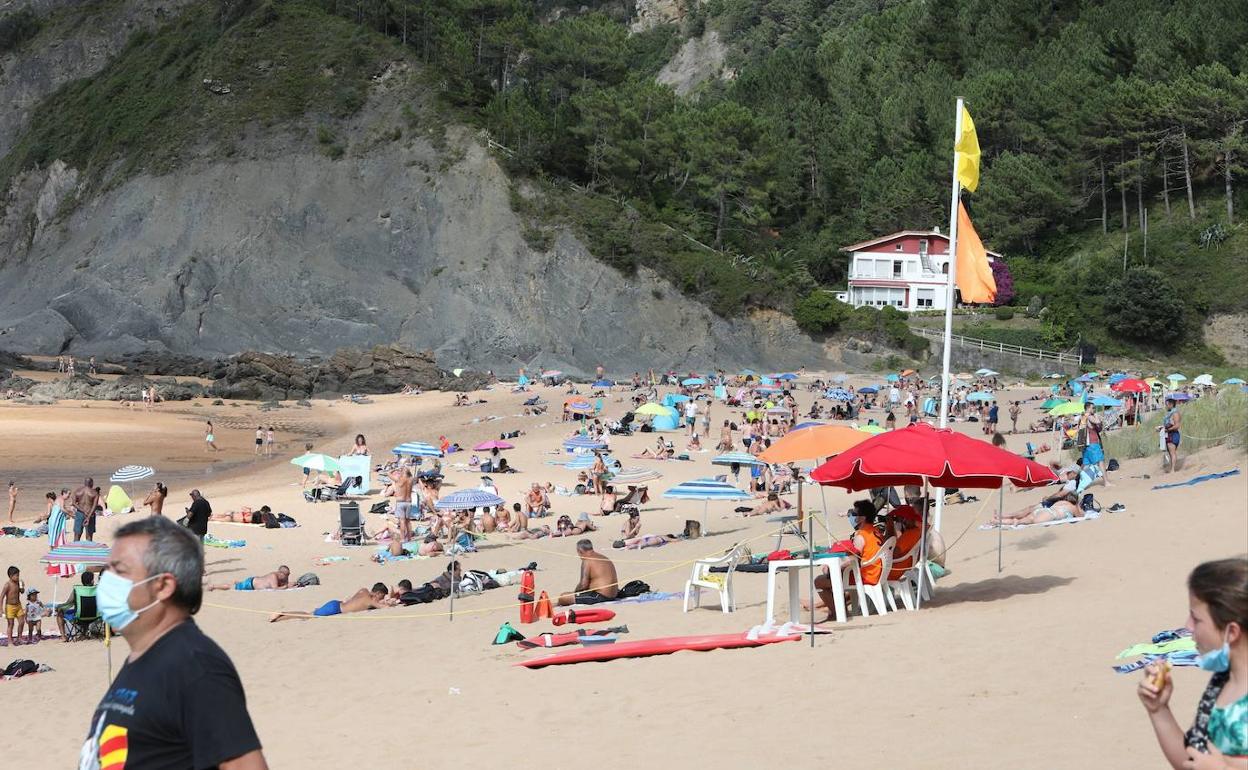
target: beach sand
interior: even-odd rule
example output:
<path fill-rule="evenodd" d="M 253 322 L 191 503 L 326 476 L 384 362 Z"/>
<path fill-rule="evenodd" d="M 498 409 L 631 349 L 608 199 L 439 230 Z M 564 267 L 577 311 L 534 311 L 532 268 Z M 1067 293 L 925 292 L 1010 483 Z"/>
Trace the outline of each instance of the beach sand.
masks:
<path fill-rule="evenodd" d="M 266 618 L 274 610 L 306 611 L 375 582 L 425 582 L 446 567 L 447 557 L 376 565 L 371 546 L 348 548 L 324 540 L 337 521 L 337 505 L 302 502 L 299 470 L 288 462 L 308 441 L 329 454 L 346 452 L 355 433 L 364 433 L 376 456 L 402 441 L 448 437 L 466 447 L 514 429 L 527 432 L 505 456 L 522 473 L 493 476 L 504 497 L 514 502 L 533 480 L 573 486 L 576 473 L 548 464 L 570 426 L 558 422 L 559 389 L 539 389 L 557 414 L 520 417 L 522 396 L 498 389 L 472 394 L 489 402 L 454 409 L 452 393 L 375 397 L 370 405 L 320 400 L 261 413 L 256 405 L 162 404 L 152 412 L 98 403 L 30 407 L 0 402 L 0 452 L 23 490 L 18 516 L 27 520 L 43 510 L 43 492 L 92 476 L 106 488 L 109 472 L 128 463 L 153 465 L 171 489 L 165 512 L 179 515 L 192 485 L 201 489 L 217 511 L 266 504 L 297 517 L 301 527 L 281 530 L 213 523 L 213 535 L 247 540 L 246 548 L 207 550 L 209 581 L 231 582 L 288 564 L 294 575 L 315 571 L 322 585 L 288 592 L 210 592 L 196 621 L 232 656 L 271 768 L 326 768 L 355 763 L 381 768 L 499 765 L 514 767 L 746 767 L 789 763 L 940 768 L 1160 767 L 1164 763 L 1134 692 L 1137 678 L 1110 670 L 1118 651 L 1186 619 L 1185 574 L 1200 561 L 1243 553 L 1248 546 L 1248 489 L 1243 475 L 1178 489 L 1149 491 L 1153 484 L 1246 466 L 1243 451 L 1220 448 L 1189 457 L 1181 473 L 1163 479 L 1156 458 L 1124 462 L 1110 489 L 1095 489 L 1102 504 L 1124 503 L 1128 510 L 1083 523 L 1004 532 L 1004 571 L 997 572 L 997 532 L 977 529 L 997 506 L 996 491 L 971 491 L 980 501 L 946 507 L 943 528 L 950 571 L 923 610 L 852 619 L 815 639 L 748 649 L 526 670 L 511 664 L 542 652 L 489 644 L 503 620 L 529 635 L 552 629 L 548 621 L 519 626 L 514 586 L 458 600 L 453 621 L 446 602 L 334 618 L 272 624 Z M 72 767 L 93 709 L 108 683 L 106 650 L 101 644 L 47 642 L 6 652 L 52 665 L 54 672 L 1 684 L 8 721 L 27 748 L 13 767 Z M 639 551 L 609 551 L 624 518 L 596 518 L 595 544 L 614 559 L 622 581 L 643 579 L 658 591 L 682 591 L 693 559 L 718 554 L 747 538 L 756 553 L 773 549 L 775 524 L 730 513 L 735 504 L 711 504 L 707 538 Z M 743 631 L 763 621 L 766 574 L 738 574 L 738 612 L 721 614 L 712 598 L 702 609 L 682 614 L 680 600 L 612 607 L 632 639 Z M 579 568 L 572 538 L 513 542 L 496 534 L 463 560 L 467 567 L 490 570 L 538 562 L 537 588 L 554 595 L 575 585 Z M 626 456 L 654 444 L 654 435 L 613 440 L 613 454 L 624 462 L 660 470 L 642 517 L 644 532 L 680 532 L 686 519 L 701 519 L 703 503 L 663 500 L 660 492 L 683 480 L 711 475 L 710 450 L 688 462 L 632 460 Z M 38 563 L 47 540 L 3 538 L 1 561 L 22 567 L 24 580 L 50 602 L 53 585 Z M 1208 675 L 1185 667 L 1175 671 L 1174 711 L 1186 727 Z M 251 441 L 256 424 L 279 426 L 277 458 L 254 460 Z M 850 532 L 842 513 L 857 496 L 828 487 L 823 494 L 838 538 Z M 551 497 L 557 514 L 593 510 L 598 498 Z M 448 470 L 446 491 L 477 485 L 478 473 Z M 216 422 L 220 454 L 203 452 L 203 420 Z M 104 518 L 97 538 L 108 543 L 115 528 L 141 514 Z M 1036 500 L 1043 493 L 1005 491 L 1007 511 Z M 741 413 L 713 406 L 712 448 L 722 420 Z M 114 672 L 128 653 L 123 639 L 112 646 Z M 787 615 L 784 585 L 777 596 L 778 615 Z M 605 414 L 624 413 L 612 393 Z M 821 508 L 819 490 L 812 490 L 806 505 Z M 1029 437 L 1007 436 L 1016 451 Z M 1040 391 L 1017 387 L 1010 399 Z M 977 423 L 955 426 L 979 436 Z M 1031 401 L 1020 423 L 1037 414 Z"/>

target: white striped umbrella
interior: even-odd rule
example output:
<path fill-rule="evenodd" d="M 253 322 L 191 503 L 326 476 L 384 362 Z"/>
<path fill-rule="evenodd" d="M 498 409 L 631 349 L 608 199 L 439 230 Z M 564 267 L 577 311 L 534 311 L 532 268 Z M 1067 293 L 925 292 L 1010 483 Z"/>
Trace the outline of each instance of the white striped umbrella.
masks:
<path fill-rule="evenodd" d="M 324 454 L 314 453 L 310 453 L 294 458 L 289 462 L 303 468 L 331 473 L 339 471 L 340 467 L 336 459 Z"/>
<path fill-rule="evenodd" d="M 612 476 L 611 483 L 614 485 L 634 485 L 662 478 L 662 474 L 655 470 L 639 467 L 623 468 Z"/>
<path fill-rule="evenodd" d="M 155 472 L 153 468 L 147 466 L 135 465 L 127 465 L 114 472 L 110 477 L 110 481 L 114 483 L 126 483 L 140 480 L 154 476 Z"/>
<path fill-rule="evenodd" d="M 397 455 L 403 455 L 419 457 L 440 457 L 444 455 L 438 447 L 422 442 L 406 442 L 393 448 L 392 452 Z"/>

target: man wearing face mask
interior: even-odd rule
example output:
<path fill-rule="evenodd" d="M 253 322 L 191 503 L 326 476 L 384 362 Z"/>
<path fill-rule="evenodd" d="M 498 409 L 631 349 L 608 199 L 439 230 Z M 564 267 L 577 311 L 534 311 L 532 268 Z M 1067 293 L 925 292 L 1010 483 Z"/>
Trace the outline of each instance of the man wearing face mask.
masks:
<path fill-rule="evenodd" d="M 192 618 L 202 600 L 203 547 L 194 533 L 164 517 L 148 517 L 117 529 L 108 568 L 99 581 L 96 604 L 103 619 L 125 638 L 131 652 L 94 713 L 80 756 L 79 770 L 125 767 L 169 767 L 232 770 L 267 770 L 261 746 L 246 707 L 243 688 L 234 665 L 218 645 L 202 633 Z"/>

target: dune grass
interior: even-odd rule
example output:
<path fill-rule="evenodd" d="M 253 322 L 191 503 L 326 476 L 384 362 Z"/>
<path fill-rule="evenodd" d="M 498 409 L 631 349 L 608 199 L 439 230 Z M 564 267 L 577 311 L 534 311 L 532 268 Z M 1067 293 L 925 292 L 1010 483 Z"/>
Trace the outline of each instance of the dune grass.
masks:
<path fill-rule="evenodd" d="M 1186 455 L 1208 447 L 1220 445 L 1242 448 L 1248 444 L 1248 396 L 1238 387 L 1229 387 L 1215 396 L 1206 396 L 1181 407 L 1182 431 L 1181 454 Z M 1106 456 L 1122 459 L 1134 459 L 1159 454 L 1158 430 L 1165 412 L 1153 412 L 1142 424 L 1106 434 L 1105 444 Z"/>

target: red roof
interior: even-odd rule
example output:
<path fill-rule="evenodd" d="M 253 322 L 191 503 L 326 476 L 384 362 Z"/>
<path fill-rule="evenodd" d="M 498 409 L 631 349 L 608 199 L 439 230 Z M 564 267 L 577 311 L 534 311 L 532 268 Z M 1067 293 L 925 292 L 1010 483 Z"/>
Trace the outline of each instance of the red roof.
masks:
<path fill-rule="evenodd" d="M 846 252 L 854 252 L 861 251 L 907 237 L 916 237 L 942 241 L 946 245 L 949 240 L 947 235 L 939 232 L 931 231 L 925 231 L 903 230 L 887 235 L 843 247 L 839 250 Z M 1002 255 L 991 250 L 987 250 L 988 254 L 999 259 Z"/>

